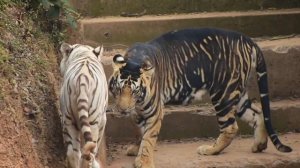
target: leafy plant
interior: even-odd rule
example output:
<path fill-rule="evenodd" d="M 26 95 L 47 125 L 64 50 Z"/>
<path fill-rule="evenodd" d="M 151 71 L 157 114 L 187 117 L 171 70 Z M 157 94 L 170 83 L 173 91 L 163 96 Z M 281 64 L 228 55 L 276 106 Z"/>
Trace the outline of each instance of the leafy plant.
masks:
<path fill-rule="evenodd" d="M 39 10 L 39 12 L 44 12 L 46 17 L 49 21 L 56 21 L 63 17 L 68 24 L 69 25 L 73 28 L 77 28 L 77 19 L 79 19 L 80 15 L 72 8 L 69 2 L 69 0 L 28 0 L 29 7 L 35 10 Z"/>
<path fill-rule="evenodd" d="M 59 45 L 59 43 L 65 39 L 65 33 L 63 32 L 66 32 L 68 27 L 72 27 L 70 28 L 75 29 L 77 28 L 77 20 L 79 19 L 80 15 L 80 14 L 75 11 L 72 7 L 69 2 L 71 0 L 18 0 L 23 2 L 25 1 L 27 11 L 30 13 L 31 17 L 35 22 L 39 24 L 40 28 L 44 31 L 50 33 L 53 41 L 55 45 Z"/>
<path fill-rule="evenodd" d="M 0 3 L 0 10 L 4 9 L 7 4 L 8 4 L 9 0 L 1 0 Z"/>
<path fill-rule="evenodd" d="M 4 9 L 8 6 L 12 4 L 15 4 L 19 2 L 20 1 L 22 0 L 0 0 L 0 11 Z"/>
<path fill-rule="evenodd" d="M 76 20 L 78 19 L 80 15 L 74 10 L 72 8 L 68 0 L 39 0 L 43 7 L 47 12 L 47 14 L 49 19 L 58 19 L 61 13 L 62 14 L 65 16 L 67 22 L 72 28 L 76 28 L 77 26 Z"/>

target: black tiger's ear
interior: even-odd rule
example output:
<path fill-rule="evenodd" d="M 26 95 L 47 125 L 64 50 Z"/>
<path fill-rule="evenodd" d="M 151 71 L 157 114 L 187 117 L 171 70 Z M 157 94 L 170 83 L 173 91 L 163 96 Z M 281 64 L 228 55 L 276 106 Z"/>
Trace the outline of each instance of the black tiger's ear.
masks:
<path fill-rule="evenodd" d="M 67 43 L 62 43 L 60 48 L 60 52 L 61 52 L 63 56 L 67 56 L 71 53 L 73 49 L 71 45 Z"/>
<path fill-rule="evenodd" d="M 140 71 L 143 76 L 144 76 L 148 79 L 150 79 L 154 72 L 154 68 L 155 69 L 151 62 L 149 60 L 145 60 L 141 67 Z"/>
<path fill-rule="evenodd" d="M 94 49 L 93 52 L 98 58 L 102 57 L 103 55 L 104 48 L 103 45 L 101 47 L 99 46 Z"/>
<path fill-rule="evenodd" d="M 144 71 L 148 71 L 152 69 L 153 67 L 152 63 L 148 60 L 144 61 L 144 63 L 142 64 L 142 68 Z"/>
<path fill-rule="evenodd" d="M 126 59 L 121 55 L 120 54 L 116 54 L 113 58 L 113 62 L 116 64 L 122 64 L 126 63 Z"/>
<path fill-rule="evenodd" d="M 117 54 L 113 57 L 113 66 L 114 70 L 118 70 L 124 66 L 126 65 L 126 63 L 127 59 L 122 56 L 123 55 Z"/>

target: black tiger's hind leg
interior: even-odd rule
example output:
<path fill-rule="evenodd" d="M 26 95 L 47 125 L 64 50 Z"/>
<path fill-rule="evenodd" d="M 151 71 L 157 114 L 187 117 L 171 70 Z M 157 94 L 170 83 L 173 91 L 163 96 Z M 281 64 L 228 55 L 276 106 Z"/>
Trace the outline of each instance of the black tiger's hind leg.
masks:
<path fill-rule="evenodd" d="M 232 102 L 231 103 L 225 102 L 227 103 L 220 103 L 222 104 L 215 103 L 214 105 L 217 112 L 218 121 L 220 130 L 220 134 L 216 141 L 212 146 L 208 145 L 203 145 L 199 147 L 198 146 L 197 152 L 202 155 L 213 155 L 218 154 L 229 145 L 235 136 L 238 130 L 238 126 L 235 117 L 236 109 Z"/>
<path fill-rule="evenodd" d="M 254 137 L 255 137 L 253 146 L 252 147 L 252 152 L 260 152 L 267 148 L 267 144 L 268 136 L 265 128 L 263 114 L 260 108 L 256 107 L 248 98 L 248 94 L 246 93 L 245 93 L 240 100 L 238 104 L 238 110 L 237 114 L 243 121 L 247 122 L 250 126 L 254 128 Z"/>

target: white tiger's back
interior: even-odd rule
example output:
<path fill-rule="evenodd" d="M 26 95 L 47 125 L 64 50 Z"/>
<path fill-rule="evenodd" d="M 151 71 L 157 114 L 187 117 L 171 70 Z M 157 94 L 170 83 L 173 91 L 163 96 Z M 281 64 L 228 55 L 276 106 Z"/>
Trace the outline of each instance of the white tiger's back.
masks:
<path fill-rule="evenodd" d="M 74 45 L 63 44 L 61 50 L 63 57 L 60 67 L 63 78 L 63 84 L 61 90 L 60 104 L 61 105 L 64 139 L 67 146 L 67 159 L 69 167 L 81 167 L 88 162 L 95 165 L 100 165 L 94 162 L 103 136 L 104 136 L 104 130 L 106 123 L 106 114 L 105 114 L 108 102 L 108 93 L 106 77 L 100 59 L 103 52 L 103 47 L 100 51 L 99 47 L 95 49 L 89 46 L 82 45 L 78 44 Z M 88 150 L 82 150 L 84 149 L 90 149 Z"/>

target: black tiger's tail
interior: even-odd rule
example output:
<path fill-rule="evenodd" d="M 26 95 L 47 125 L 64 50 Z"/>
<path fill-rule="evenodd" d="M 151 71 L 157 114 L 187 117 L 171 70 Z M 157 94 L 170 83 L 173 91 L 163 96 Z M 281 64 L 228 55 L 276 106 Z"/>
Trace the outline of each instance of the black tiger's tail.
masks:
<path fill-rule="evenodd" d="M 267 71 L 265 61 L 263 57 L 262 51 L 260 50 L 258 46 L 256 46 L 252 52 L 255 52 L 256 56 L 256 69 L 258 84 L 263 114 L 265 127 L 270 138 L 272 142 L 279 152 L 291 152 L 292 148 L 283 144 L 282 144 L 277 135 L 273 129 L 271 121 L 270 110 L 270 104 L 268 92 L 268 86 Z"/>

